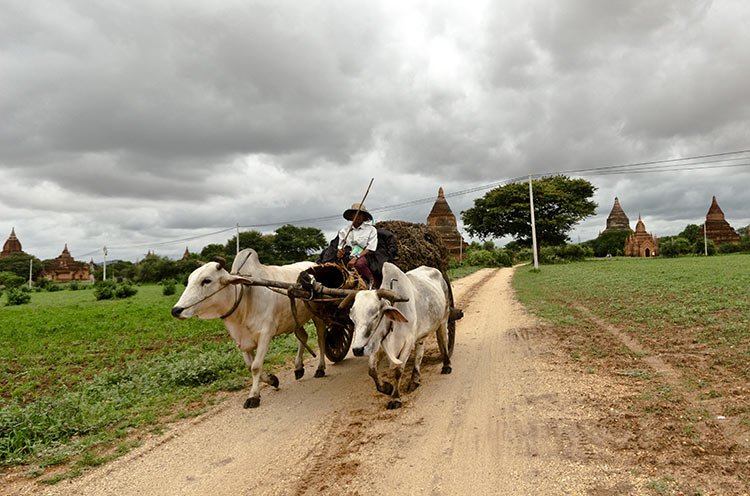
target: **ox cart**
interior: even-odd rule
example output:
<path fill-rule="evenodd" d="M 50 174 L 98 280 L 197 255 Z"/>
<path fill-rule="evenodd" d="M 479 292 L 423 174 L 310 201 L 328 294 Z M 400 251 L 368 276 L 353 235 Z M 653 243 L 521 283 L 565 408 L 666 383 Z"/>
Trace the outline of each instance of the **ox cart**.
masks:
<path fill-rule="evenodd" d="M 292 310 L 296 317 L 296 300 L 302 300 L 313 314 L 325 322 L 324 349 L 325 356 L 332 362 L 337 363 L 345 358 L 350 348 L 353 336 L 354 326 L 349 316 L 349 311 L 353 302 L 353 297 L 356 290 L 367 289 L 364 282 L 356 271 L 347 269 L 344 264 L 337 262 L 319 263 L 302 272 L 296 283 L 292 283 L 247 277 L 244 284 L 266 287 L 289 297 Z M 460 317 L 460 310 L 455 309 L 450 281 L 445 277 L 449 290 L 449 302 L 451 313 L 448 323 L 448 354 L 452 354 L 455 341 L 456 320 Z M 315 357 L 314 352 L 302 341 L 307 350 Z"/>

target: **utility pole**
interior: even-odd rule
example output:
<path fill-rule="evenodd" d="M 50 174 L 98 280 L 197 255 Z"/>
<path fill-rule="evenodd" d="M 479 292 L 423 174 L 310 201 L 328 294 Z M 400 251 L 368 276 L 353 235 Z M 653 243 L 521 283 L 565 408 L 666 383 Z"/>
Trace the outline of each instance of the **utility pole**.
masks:
<path fill-rule="evenodd" d="M 237 222 L 236 227 L 237 231 L 236 242 L 236 254 L 239 254 L 240 250 L 240 234 L 239 225 Z"/>
<path fill-rule="evenodd" d="M 707 234 L 706 223 L 704 222 L 703 230 L 704 232 L 704 256 L 708 256 L 707 243 Z"/>
<path fill-rule="evenodd" d="M 29 263 L 29 276 L 28 285 L 31 290 L 32 287 L 32 276 L 33 270 L 32 272 L 33 262 L 33 258 L 30 258 Z"/>
<path fill-rule="evenodd" d="M 103 264 L 103 281 L 106 281 L 106 259 L 108 253 L 105 245 L 103 248 L 104 261 Z"/>
<path fill-rule="evenodd" d="M 538 264 L 537 245 L 535 225 L 534 203 L 533 194 L 532 179 L 529 175 L 529 182 L 530 204 L 531 223 L 532 233 L 532 245 L 534 266 L 534 270 L 538 270 Z"/>

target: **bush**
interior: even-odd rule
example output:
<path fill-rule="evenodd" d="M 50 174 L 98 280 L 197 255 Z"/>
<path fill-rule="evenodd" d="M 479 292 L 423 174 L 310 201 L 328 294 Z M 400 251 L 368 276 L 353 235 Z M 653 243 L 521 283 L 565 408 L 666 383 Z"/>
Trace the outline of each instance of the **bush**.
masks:
<path fill-rule="evenodd" d="M 28 292 L 18 288 L 10 288 L 6 294 L 7 306 L 20 305 L 29 303 L 31 296 Z"/>
<path fill-rule="evenodd" d="M 15 274 L 11 272 L 5 271 L 0 273 L 0 286 L 3 286 L 7 288 L 17 288 L 23 286 L 26 281 L 26 279 Z"/>
<path fill-rule="evenodd" d="M 163 282 L 163 289 L 162 291 L 163 295 L 167 296 L 172 295 L 176 293 L 176 283 L 173 279 L 169 279 Z"/>
<path fill-rule="evenodd" d="M 117 285 L 115 292 L 115 296 L 122 299 L 127 298 L 133 296 L 137 293 L 137 289 L 128 283 L 123 283 Z"/>
<path fill-rule="evenodd" d="M 107 281 L 101 281 L 96 283 L 94 287 L 94 293 L 97 300 L 120 298 L 122 299 L 130 297 L 137 294 L 137 289 L 127 282 L 123 283 L 117 283 L 111 279 Z"/>
<path fill-rule="evenodd" d="M 78 281 L 71 281 L 68 286 L 68 289 L 72 291 L 76 291 L 80 289 L 80 285 Z"/>
<path fill-rule="evenodd" d="M 571 245 L 549 246 L 542 247 L 540 251 L 540 258 L 539 262 L 543 264 L 547 264 L 566 263 L 576 261 L 583 261 L 586 257 L 590 257 L 594 256 L 594 252 L 592 248 L 588 246 L 579 244 L 569 244 Z"/>
<path fill-rule="evenodd" d="M 702 239 L 694 243 L 692 252 L 696 254 L 703 255 L 707 252 L 709 256 L 715 255 L 717 253 L 717 249 L 715 243 L 711 240 L 706 240 L 706 244 L 704 246 L 704 242 Z"/>
<path fill-rule="evenodd" d="M 99 281 L 95 284 L 94 293 L 96 300 L 100 300 L 111 299 L 114 297 L 116 287 L 116 283 L 110 280 L 108 281 Z"/>
<path fill-rule="evenodd" d="M 677 236 L 678 237 L 664 238 L 660 241 L 660 255 L 667 257 L 674 257 L 687 254 L 691 252 L 691 244 L 687 239 Z"/>
<path fill-rule="evenodd" d="M 49 284 L 45 286 L 46 291 L 50 292 L 54 292 L 61 291 L 62 289 L 62 287 L 60 285 L 56 284 L 52 283 L 54 284 Z"/>

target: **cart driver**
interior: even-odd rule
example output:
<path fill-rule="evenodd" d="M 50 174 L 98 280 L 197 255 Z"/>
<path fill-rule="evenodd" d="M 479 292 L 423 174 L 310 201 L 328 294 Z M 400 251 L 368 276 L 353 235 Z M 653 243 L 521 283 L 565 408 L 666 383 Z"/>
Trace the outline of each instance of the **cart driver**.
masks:
<path fill-rule="evenodd" d="M 364 204 L 354 203 L 351 208 L 344 211 L 343 217 L 353 223 L 339 231 L 337 258 L 346 261 L 346 256 L 350 257 L 347 262 L 347 267 L 356 269 L 369 286 L 374 285 L 374 277 L 369 265 L 367 255 L 376 250 L 378 241 L 377 230 L 372 224 L 373 217 L 367 210 Z"/>

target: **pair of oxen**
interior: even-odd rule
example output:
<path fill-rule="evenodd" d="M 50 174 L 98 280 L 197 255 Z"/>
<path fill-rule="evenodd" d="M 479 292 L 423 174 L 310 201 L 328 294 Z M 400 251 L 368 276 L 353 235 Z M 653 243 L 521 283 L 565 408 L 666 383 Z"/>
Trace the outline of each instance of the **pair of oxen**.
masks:
<path fill-rule="evenodd" d="M 250 278 L 295 283 L 300 273 L 313 266 L 313 262 L 301 262 L 283 266 L 262 265 L 255 250 L 247 249 L 239 252 L 229 272 L 221 262 L 209 262 L 198 268 L 190 275 L 185 290 L 170 312 L 177 318 L 222 319 L 227 330 L 241 352 L 252 375 L 252 387 L 243 407 L 254 408 L 260 405 L 260 381 L 278 389 L 279 379 L 264 370 L 263 363 L 272 338 L 281 334 L 294 332 L 301 342 L 294 363 L 297 380 L 304 375 L 303 355 L 308 336 L 299 324 L 312 319 L 317 329 L 319 356 L 315 377 L 324 377 L 326 365 L 324 355 L 325 323 L 300 300 L 291 303 L 288 297 L 267 287 L 253 285 Z M 415 354 L 413 371 L 406 390 L 410 392 L 420 385 L 420 367 L 424 351 L 424 340 L 431 333 L 435 331 L 443 362 L 441 373 L 447 374 L 451 372 L 447 327 L 451 311 L 448 285 L 438 269 L 422 266 L 405 273 L 389 262 L 383 265 L 383 279 L 392 289 L 356 291 L 349 314 L 354 326 L 352 349 L 355 356 L 369 356 L 369 371 L 378 391 L 389 396 L 388 409 L 400 408 L 401 403 L 399 390 L 405 364 L 414 350 Z M 394 372 L 394 385 L 380 377 L 377 365 L 386 356 Z"/>

